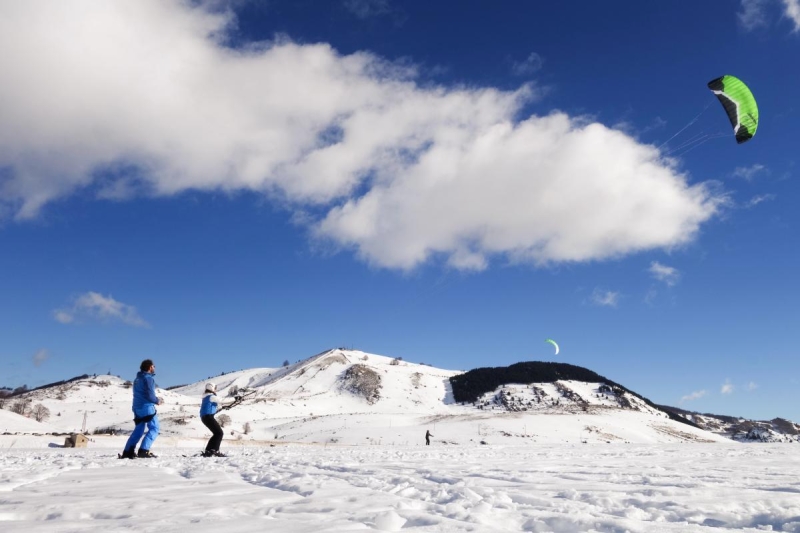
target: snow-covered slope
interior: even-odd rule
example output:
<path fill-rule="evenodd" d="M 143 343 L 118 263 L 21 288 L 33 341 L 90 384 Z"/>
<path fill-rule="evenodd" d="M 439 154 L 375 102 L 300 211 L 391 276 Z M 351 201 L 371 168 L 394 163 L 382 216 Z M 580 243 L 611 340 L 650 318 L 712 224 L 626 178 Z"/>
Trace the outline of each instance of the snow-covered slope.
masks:
<path fill-rule="evenodd" d="M 518 412 L 564 413 L 596 413 L 605 409 L 626 409 L 643 412 L 661 418 L 669 418 L 666 413 L 645 403 L 641 398 L 620 389 L 615 388 L 603 383 L 590 383 L 571 380 L 560 380 L 552 383 L 508 384 L 502 386 L 478 399 L 474 404 L 478 409 L 500 409 Z"/>
<path fill-rule="evenodd" d="M 260 387 L 274 379 L 285 373 L 284 369 L 278 368 L 254 368 L 235 372 L 231 372 L 202 381 L 180 387 L 170 389 L 174 392 L 189 396 L 202 396 L 205 390 L 205 384 L 209 382 L 214 382 L 220 394 L 226 393 L 233 388 L 247 388 L 245 389 Z"/>
<path fill-rule="evenodd" d="M 680 415 L 702 428 L 715 433 L 726 436 L 734 440 L 744 442 L 796 442 L 800 437 L 800 425 L 786 419 L 778 418 L 767 421 L 759 421 L 719 415 L 692 413 L 683 410 Z"/>
<path fill-rule="evenodd" d="M 20 432 L 29 433 L 49 433 L 58 432 L 57 428 L 45 422 L 37 422 L 36 420 L 5 410 L 0 409 L 0 434 L 7 434 Z"/>
<path fill-rule="evenodd" d="M 349 445 L 387 443 L 412 443 L 420 441 L 426 430 L 431 430 L 438 442 L 453 444 L 543 442 L 629 442 L 730 441 L 722 436 L 669 419 L 665 413 L 629 393 L 606 384 L 564 380 L 548 383 L 504 384 L 473 403 L 455 403 L 449 378 L 462 372 L 445 370 L 361 351 L 333 349 L 286 367 L 249 369 L 209 378 L 217 384 L 218 393 L 224 400 L 249 389 L 250 395 L 244 403 L 223 413 L 231 420 L 225 422 L 226 439 L 239 443 L 296 442 Z M 56 387 L 26 393 L 33 403 L 45 404 L 52 414 L 47 423 L 57 432 L 81 431 L 85 416 L 87 433 L 108 432 L 123 434 L 132 431 L 130 382 L 113 376 L 97 376 L 73 381 Z M 157 392 L 166 402 L 158 407 L 162 428 L 161 444 L 189 439 L 205 440 L 210 435 L 199 419 L 199 405 L 207 380 Z M 9 431 L 33 433 L 25 421 L 13 426 Z"/>

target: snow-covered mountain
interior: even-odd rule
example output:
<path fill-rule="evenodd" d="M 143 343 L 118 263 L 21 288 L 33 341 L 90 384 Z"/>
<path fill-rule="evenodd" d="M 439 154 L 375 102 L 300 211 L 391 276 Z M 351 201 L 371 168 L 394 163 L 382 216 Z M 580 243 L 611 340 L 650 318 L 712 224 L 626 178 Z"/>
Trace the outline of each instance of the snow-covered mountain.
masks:
<path fill-rule="evenodd" d="M 289 442 L 328 444 L 403 444 L 419 442 L 427 429 L 433 433 L 438 443 L 605 442 L 731 442 L 712 426 L 704 429 L 697 420 L 682 423 L 675 416 L 619 385 L 586 370 L 587 380 L 555 379 L 527 382 L 479 383 L 486 390 L 465 402 L 464 376 L 471 377 L 477 374 L 441 369 L 354 350 L 332 349 L 286 367 L 249 369 L 214 377 L 219 396 L 227 400 L 247 389 L 249 398 L 242 404 L 224 412 L 231 420 L 225 423 L 226 438 L 242 443 Z M 82 431 L 86 420 L 86 434 L 127 433 L 133 429 L 131 410 L 131 382 L 114 376 L 89 376 L 7 398 L 5 409 L 20 401 L 48 409 L 51 415 L 42 423 L 5 411 L 0 422 L 7 433 L 66 433 Z M 206 440 L 209 432 L 199 420 L 199 407 L 206 380 L 157 392 L 165 401 L 158 409 L 162 427 L 161 445 L 191 439 Z"/>
<path fill-rule="evenodd" d="M 794 442 L 800 440 L 800 424 L 781 418 L 765 421 L 750 420 L 745 418 L 711 414 L 703 414 L 671 407 L 662 407 L 665 411 L 670 411 L 682 417 L 703 429 L 719 434 L 727 436 L 733 440 L 745 442 Z"/>

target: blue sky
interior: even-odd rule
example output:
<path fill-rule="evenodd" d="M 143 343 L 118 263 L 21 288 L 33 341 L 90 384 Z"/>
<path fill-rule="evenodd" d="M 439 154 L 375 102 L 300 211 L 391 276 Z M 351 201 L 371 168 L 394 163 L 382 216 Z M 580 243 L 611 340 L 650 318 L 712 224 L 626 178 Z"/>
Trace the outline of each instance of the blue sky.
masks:
<path fill-rule="evenodd" d="M 156 360 L 160 386 L 175 385 L 242 368 L 279 366 L 342 345 L 448 369 L 506 365 L 525 360 L 554 360 L 585 366 L 660 403 L 720 414 L 800 420 L 797 292 L 798 253 L 797 166 L 800 10 L 797 0 L 677 2 L 438 2 L 273 0 L 220 2 L 0 3 L 0 198 L 0 356 L 5 363 L 0 386 L 34 386 L 88 372 L 133 376 L 142 358 Z M 726 73 L 748 82 L 759 103 L 760 123 L 755 139 L 737 146 L 726 117 L 705 83 Z M 562 349 L 557 357 L 545 338 L 556 338 Z"/>

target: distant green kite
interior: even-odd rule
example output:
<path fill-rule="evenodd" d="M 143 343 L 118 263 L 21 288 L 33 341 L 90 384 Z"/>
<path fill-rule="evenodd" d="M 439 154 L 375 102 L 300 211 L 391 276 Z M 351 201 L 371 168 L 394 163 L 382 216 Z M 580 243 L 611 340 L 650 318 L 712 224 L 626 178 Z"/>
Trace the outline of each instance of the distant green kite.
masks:
<path fill-rule="evenodd" d="M 558 345 L 554 340 L 550 339 L 546 339 L 545 342 L 550 343 L 555 347 L 555 355 L 558 355 L 559 351 L 559 347 Z"/>
<path fill-rule="evenodd" d="M 739 79 L 733 76 L 725 75 L 709 82 L 708 87 L 717 97 L 724 108 L 733 127 L 737 143 L 741 144 L 749 140 L 755 135 L 759 118 L 757 104 L 750 89 Z"/>

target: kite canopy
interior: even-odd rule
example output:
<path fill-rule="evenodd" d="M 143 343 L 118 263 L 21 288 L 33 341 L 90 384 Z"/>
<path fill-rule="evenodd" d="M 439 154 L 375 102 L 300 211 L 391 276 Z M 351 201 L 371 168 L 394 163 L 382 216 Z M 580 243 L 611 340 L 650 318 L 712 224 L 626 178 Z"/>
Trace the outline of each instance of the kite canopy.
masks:
<path fill-rule="evenodd" d="M 759 120 L 757 104 L 750 89 L 739 79 L 733 76 L 725 75 L 709 82 L 708 87 L 717 97 L 725 110 L 733 127 L 737 143 L 741 144 L 752 138 L 755 134 Z"/>
<path fill-rule="evenodd" d="M 559 347 L 558 345 L 554 340 L 550 339 L 546 339 L 545 342 L 550 343 L 555 347 L 555 355 L 558 355 L 559 351 Z"/>

